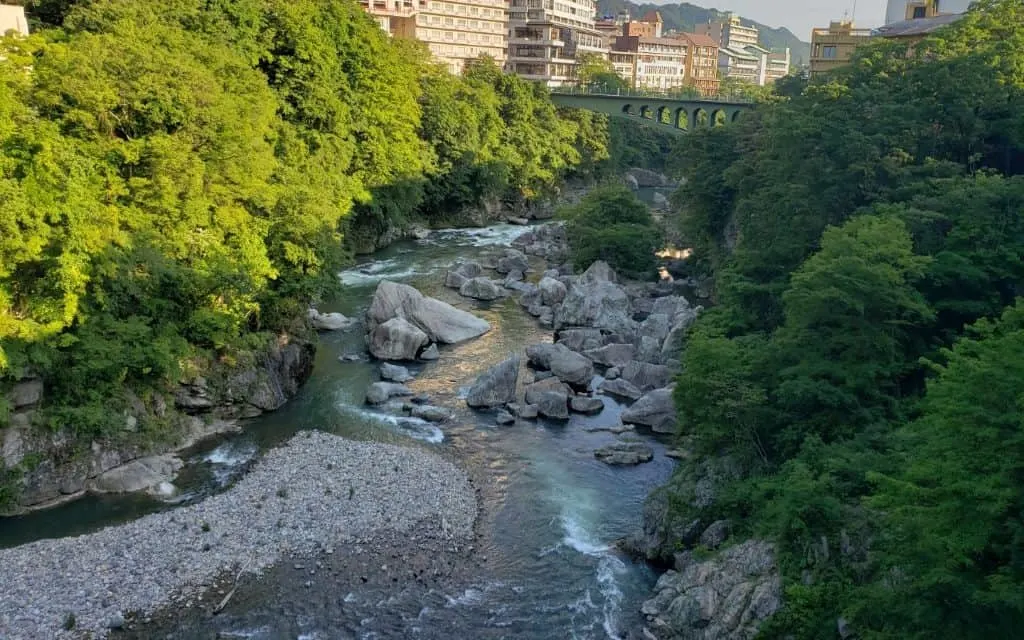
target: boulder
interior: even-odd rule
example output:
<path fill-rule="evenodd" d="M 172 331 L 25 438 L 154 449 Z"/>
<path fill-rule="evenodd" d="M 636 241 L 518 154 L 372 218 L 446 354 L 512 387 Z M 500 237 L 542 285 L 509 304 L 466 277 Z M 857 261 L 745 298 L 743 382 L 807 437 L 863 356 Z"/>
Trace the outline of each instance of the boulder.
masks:
<path fill-rule="evenodd" d="M 426 361 L 431 361 L 439 359 L 440 356 L 438 348 L 436 344 L 430 344 L 427 348 L 422 351 L 419 356 L 419 359 Z"/>
<path fill-rule="evenodd" d="M 567 329 L 558 332 L 557 337 L 556 344 L 560 344 L 573 351 L 584 353 L 589 350 L 596 349 L 604 345 L 605 341 L 603 333 L 598 329 Z"/>
<path fill-rule="evenodd" d="M 536 419 L 539 414 L 537 405 L 527 404 L 510 403 L 507 407 L 512 414 L 523 419 Z"/>
<path fill-rule="evenodd" d="M 609 381 L 615 380 L 619 378 L 621 374 L 620 368 L 616 367 L 611 367 L 606 370 L 604 374 L 604 378 Z"/>
<path fill-rule="evenodd" d="M 479 263 L 472 261 L 467 261 L 458 264 L 453 268 L 448 271 L 446 275 L 445 286 L 451 288 L 458 289 L 468 280 L 481 276 L 483 272 L 483 268 Z"/>
<path fill-rule="evenodd" d="M 38 404 L 42 398 L 44 390 L 44 385 L 41 379 L 31 379 L 16 384 L 9 393 L 9 402 L 14 410 Z"/>
<path fill-rule="evenodd" d="M 601 412 L 604 408 L 604 402 L 599 398 L 584 396 L 573 396 L 570 401 L 570 407 L 572 411 L 584 414 L 596 414 Z"/>
<path fill-rule="evenodd" d="M 631 344 L 610 344 L 599 348 L 585 351 L 584 355 L 596 363 L 608 367 L 623 367 L 635 358 L 636 348 Z"/>
<path fill-rule="evenodd" d="M 512 248 L 503 250 L 502 254 L 498 259 L 494 270 L 501 274 L 507 274 L 514 271 L 527 272 L 530 267 L 528 259 L 521 251 Z"/>
<path fill-rule="evenodd" d="M 608 280 L 587 280 L 582 276 L 571 286 L 554 319 L 555 328 L 561 333 L 564 328 L 578 327 L 604 329 L 629 335 L 635 332 L 636 323 L 632 319 L 629 297 L 621 287 Z"/>
<path fill-rule="evenodd" d="M 460 288 L 459 291 L 460 295 L 483 301 L 490 301 L 503 297 L 505 294 L 500 284 L 486 277 L 478 277 L 467 280 Z"/>
<path fill-rule="evenodd" d="M 171 455 L 162 455 L 136 459 L 126 464 L 109 470 L 98 476 L 91 484 L 90 488 L 96 492 L 105 493 L 122 493 L 133 492 L 157 488 L 163 483 L 172 481 L 184 464 L 178 457 Z"/>
<path fill-rule="evenodd" d="M 356 320 L 348 318 L 340 313 L 329 313 L 323 314 L 311 307 L 308 311 L 308 315 L 310 322 L 314 329 L 321 331 L 334 331 L 350 328 Z"/>
<path fill-rule="evenodd" d="M 670 188 L 676 186 L 675 183 L 663 174 L 648 169 L 638 168 L 632 168 L 627 171 L 625 175 L 627 179 L 631 178 L 642 188 Z"/>
<path fill-rule="evenodd" d="M 652 196 L 652 203 L 655 208 L 660 209 L 668 209 L 670 204 L 669 200 L 663 193 L 659 192 L 655 192 Z"/>
<path fill-rule="evenodd" d="M 640 337 L 640 344 L 639 348 L 636 352 L 636 360 L 641 362 L 653 364 L 660 364 L 665 360 L 665 355 L 662 351 L 662 343 L 654 338 L 647 336 Z"/>
<path fill-rule="evenodd" d="M 550 418 L 565 420 L 569 419 L 568 402 L 568 396 L 564 393 L 553 391 L 542 391 L 527 395 L 527 402 L 536 406 L 540 415 Z"/>
<path fill-rule="evenodd" d="M 615 271 L 605 261 L 594 261 L 580 277 L 581 281 L 586 283 L 605 282 L 610 282 L 614 283 L 618 282 L 618 277 Z"/>
<path fill-rule="evenodd" d="M 503 286 L 507 288 L 518 288 L 525 278 L 525 273 L 520 271 L 513 271 L 508 274 L 503 282 Z"/>
<path fill-rule="evenodd" d="M 700 538 L 700 544 L 704 547 L 711 550 L 717 549 L 725 542 L 729 535 L 731 526 L 729 520 L 720 520 L 712 523 L 702 534 Z"/>
<path fill-rule="evenodd" d="M 652 312 L 638 327 L 639 336 L 650 337 L 656 340 L 660 349 L 661 344 L 668 335 L 672 327 L 672 319 L 668 314 Z"/>
<path fill-rule="evenodd" d="M 594 374 L 593 363 L 584 356 L 568 349 L 562 345 L 545 343 L 531 346 L 527 348 L 526 353 L 531 364 L 539 368 L 549 370 L 562 381 L 578 386 L 585 386 L 589 384 Z"/>
<path fill-rule="evenodd" d="M 514 424 L 516 420 L 515 416 L 514 416 L 506 411 L 499 411 L 495 419 L 496 424 L 504 426 Z"/>
<path fill-rule="evenodd" d="M 543 257 L 551 263 L 555 263 L 565 260 L 568 254 L 568 243 L 563 224 L 549 224 L 536 227 L 522 234 L 513 241 L 512 245 L 526 254 Z"/>
<path fill-rule="evenodd" d="M 562 302 L 565 298 L 567 294 L 567 286 L 560 281 L 550 277 L 543 277 L 538 284 L 541 296 L 541 300 L 544 305 L 551 306 Z"/>
<path fill-rule="evenodd" d="M 512 224 L 521 226 L 525 226 L 529 224 L 529 220 L 527 218 L 517 217 L 509 217 L 507 220 L 509 224 Z"/>
<path fill-rule="evenodd" d="M 632 190 L 635 191 L 639 190 L 640 187 L 637 178 L 631 175 L 627 174 L 624 177 L 624 181 L 627 187 Z"/>
<path fill-rule="evenodd" d="M 634 360 L 626 364 L 621 370 L 621 379 L 632 384 L 644 392 L 664 387 L 671 382 L 672 374 L 668 366 L 636 361 Z"/>
<path fill-rule="evenodd" d="M 594 451 L 594 457 L 610 465 L 635 465 L 653 460 L 653 449 L 644 443 L 624 441 L 606 445 Z"/>
<path fill-rule="evenodd" d="M 403 384 L 384 382 L 376 382 L 371 384 L 367 392 L 366 397 L 367 404 L 378 405 L 383 404 L 394 397 L 413 396 L 413 391 Z"/>
<path fill-rule="evenodd" d="M 677 424 L 675 407 L 673 401 L 671 388 L 662 388 L 650 392 L 640 398 L 622 413 L 621 418 L 624 423 L 641 425 L 649 427 L 656 433 L 675 434 Z M 614 382 L 622 382 L 621 379 Z"/>
<path fill-rule="evenodd" d="M 422 347 L 428 344 L 429 340 L 428 335 L 402 317 L 395 317 L 376 326 L 367 337 L 368 349 L 373 356 L 382 360 L 414 360 Z"/>
<path fill-rule="evenodd" d="M 430 341 L 448 344 L 453 344 L 477 337 L 490 330 L 490 325 L 484 320 L 439 300 L 424 296 L 418 291 L 410 286 L 382 280 L 378 285 L 367 313 L 368 330 L 372 333 L 378 326 L 396 318 L 402 318 L 418 328 L 427 335 Z"/>
<path fill-rule="evenodd" d="M 642 391 L 627 381 L 620 378 L 610 380 L 606 380 L 601 384 L 599 388 L 602 392 L 622 398 L 637 400 L 643 395 Z"/>
<path fill-rule="evenodd" d="M 655 588 L 655 596 L 643 604 L 642 612 L 648 622 L 643 633 L 658 640 L 685 638 L 708 640 L 724 638 L 750 640 L 756 637 L 761 624 L 782 607 L 782 586 L 776 563 L 774 545 L 760 540 L 750 540 L 704 560 L 698 560 L 691 551 L 676 554 L 676 567 L 662 575 Z"/>
<path fill-rule="evenodd" d="M 521 360 L 518 355 L 513 355 L 490 369 L 479 376 L 469 391 L 466 401 L 470 407 L 495 407 L 504 405 L 515 400 L 515 396 Z"/>
<path fill-rule="evenodd" d="M 568 396 L 574 395 L 571 387 L 554 376 L 549 376 L 545 378 L 538 378 L 538 381 L 527 385 L 524 390 L 528 404 L 531 394 L 549 391 L 555 391 Z"/>
<path fill-rule="evenodd" d="M 443 422 L 452 417 L 452 412 L 446 408 L 429 405 L 416 404 L 411 407 L 410 416 L 430 422 Z"/>
<path fill-rule="evenodd" d="M 387 363 L 380 364 L 380 375 L 383 380 L 400 383 L 408 382 L 414 378 L 407 368 L 400 366 Z"/>

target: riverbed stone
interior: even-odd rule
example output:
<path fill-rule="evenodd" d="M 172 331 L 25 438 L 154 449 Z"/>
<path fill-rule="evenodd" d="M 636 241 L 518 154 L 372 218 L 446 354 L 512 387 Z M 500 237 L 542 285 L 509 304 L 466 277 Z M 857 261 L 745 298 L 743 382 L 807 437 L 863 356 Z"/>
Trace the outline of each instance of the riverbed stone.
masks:
<path fill-rule="evenodd" d="M 395 397 L 413 396 L 412 390 L 404 384 L 385 382 L 376 382 L 371 384 L 367 392 L 366 399 L 367 403 L 374 405 L 380 405 Z"/>
<path fill-rule="evenodd" d="M 539 414 L 545 417 L 562 420 L 566 420 L 569 418 L 568 403 L 568 395 L 555 391 L 542 391 L 528 395 L 526 401 L 537 406 Z"/>
<path fill-rule="evenodd" d="M 383 362 L 380 366 L 380 373 L 382 380 L 400 383 L 407 382 L 415 378 L 406 367 Z"/>
<path fill-rule="evenodd" d="M 621 379 L 632 384 L 644 392 L 649 391 L 667 386 L 671 382 L 672 374 L 668 366 L 633 360 L 626 364 L 621 370 Z"/>
<path fill-rule="evenodd" d="M 414 360 L 419 350 L 429 342 L 429 338 L 426 333 L 403 318 L 395 317 L 381 324 L 374 328 L 368 338 L 368 347 L 371 354 L 376 358 L 383 360 Z"/>
<path fill-rule="evenodd" d="M 460 288 L 459 291 L 460 295 L 482 301 L 491 301 L 503 297 L 505 294 L 500 284 L 486 277 L 478 277 L 467 280 Z"/>
<path fill-rule="evenodd" d="M 520 418 L 530 420 L 535 419 L 539 416 L 538 408 L 536 405 L 524 403 L 510 403 L 506 406 L 510 413 Z"/>
<path fill-rule="evenodd" d="M 657 433 L 675 434 L 677 425 L 676 411 L 673 401 L 671 388 L 663 388 L 649 392 L 639 399 L 622 413 L 621 419 L 625 423 L 647 426 Z"/>
<path fill-rule="evenodd" d="M 602 392 L 622 398 L 637 400 L 643 395 L 642 391 L 629 382 L 620 378 L 610 380 L 606 380 L 598 387 Z"/>
<path fill-rule="evenodd" d="M 619 378 L 621 374 L 621 370 L 617 367 L 609 367 L 605 372 L 603 377 L 608 381 L 614 380 Z"/>
<path fill-rule="evenodd" d="M 490 325 L 483 319 L 434 298 L 427 297 L 412 287 L 384 280 L 379 283 L 370 306 L 366 314 L 368 327 L 371 333 L 380 325 L 394 318 L 402 318 L 425 333 L 431 341 L 447 344 L 453 344 L 477 337 L 490 330 Z"/>
<path fill-rule="evenodd" d="M 37 404 L 41 401 L 44 391 L 44 384 L 42 380 L 38 379 L 32 379 L 20 382 L 13 387 L 9 393 L 8 399 L 13 409 L 19 409 Z"/>
<path fill-rule="evenodd" d="M 458 264 L 448 271 L 446 275 L 445 286 L 450 288 L 459 289 L 464 283 L 473 278 L 481 276 L 483 272 L 482 266 L 478 263 L 474 261 L 466 261 Z"/>
<path fill-rule="evenodd" d="M 577 328 L 561 330 L 557 334 L 556 344 L 560 344 L 573 351 L 581 353 L 585 353 L 586 351 L 599 348 L 606 344 L 605 337 L 600 329 L 594 329 Z"/>
<path fill-rule="evenodd" d="M 163 482 L 170 482 L 184 465 L 181 459 L 172 455 L 163 455 L 137 459 L 105 472 L 94 480 L 91 484 L 92 490 L 102 493 L 122 493 L 135 492 L 155 488 Z"/>
<path fill-rule="evenodd" d="M 634 359 L 636 352 L 636 347 L 631 344 L 620 344 L 609 344 L 597 349 L 593 349 L 583 352 L 586 357 L 598 364 L 608 367 L 620 367 L 624 366 Z"/>
<path fill-rule="evenodd" d="M 570 407 L 572 411 L 584 414 L 597 414 L 604 410 L 604 402 L 600 398 L 584 396 L 573 396 L 570 401 Z"/>
<path fill-rule="evenodd" d="M 514 271 L 527 272 L 530 267 L 527 257 L 520 251 L 516 249 L 508 248 L 503 251 L 496 263 L 495 270 L 501 274 L 507 274 Z"/>
<path fill-rule="evenodd" d="M 593 364 L 588 358 L 561 345 L 557 344 L 544 343 L 527 347 L 526 353 L 531 364 L 536 367 L 549 370 L 557 377 L 564 382 L 578 386 L 585 386 L 589 384 L 594 374 Z"/>
<path fill-rule="evenodd" d="M 439 350 L 436 343 L 430 345 L 419 354 L 419 359 L 426 361 L 431 361 L 438 360 L 440 356 Z"/>
<path fill-rule="evenodd" d="M 444 422 L 452 417 L 452 411 L 446 408 L 429 405 L 415 404 L 411 407 L 410 416 L 431 422 Z"/>
<path fill-rule="evenodd" d="M 514 354 L 479 376 L 469 391 L 465 402 L 471 407 L 495 407 L 504 405 L 515 400 L 515 396 L 521 362 L 520 356 Z"/>
<path fill-rule="evenodd" d="M 352 326 L 356 321 L 336 312 L 330 313 L 321 313 L 313 307 L 308 310 L 308 317 L 313 328 L 320 331 L 336 331 L 346 329 Z"/>
<path fill-rule="evenodd" d="M 641 442 L 619 441 L 602 447 L 594 451 L 594 456 L 606 464 L 620 466 L 635 465 L 653 460 L 653 451 L 651 447 Z"/>
<path fill-rule="evenodd" d="M 499 411 L 496 416 L 495 420 L 496 424 L 504 426 L 514 424 L 516 420 L 515 416 L 510 413 L 506 411 Z"/>
<path fill-rule="evenodd" d="M 567 286 L 560 281 L 550 277 L 543 277 L 538 284 L 543 304 L 550 306 L 560 303 L 564 300 L 567 294 Z"/>
<path fill-rule="evenodd" d="M 564 329 L 576 327 L 594 328 L 627 334 L 634 334 L 637 325 L 632 318 L 629 298 L 623 289 L 612 281 L 600 279 L 599 269 L 595 279 L 587 279 L 586 275 L 582 276 L 570 286 L 566 296 L 555 316 L 555 328 L 560 332 Z"/>

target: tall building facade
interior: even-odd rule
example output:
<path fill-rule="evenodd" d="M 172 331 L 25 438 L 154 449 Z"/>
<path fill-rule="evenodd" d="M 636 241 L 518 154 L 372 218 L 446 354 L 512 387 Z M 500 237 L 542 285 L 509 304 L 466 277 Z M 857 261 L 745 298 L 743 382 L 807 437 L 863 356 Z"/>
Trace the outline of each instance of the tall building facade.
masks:
<path fill-rule="evenodd" d="M 729 77 L 763 86 L 787 75 L 790 69 L 791 58 L 789 49 L 779 52 L 771 52 L 759 44 L 759 31 L 756 27 L 743 25 L 739 16 L 730 12 L 725 20 L 697 26 L 697 34 L 705 35 L 719 43 L 719 77 Z"/>
<path fill-rule="evenodd" d="M 4 35 L 12 31 L 25 36 L 29 35 L 29 27 L 24 8 L 20 6 L 0 4 L 0 35 Z"/>
<path fill-rule="evenodd" d="M 687 84 L 686 69 L 688 46 L 686 42 L 679 39 L 641 35 L 624 35 L 617 38 L 612 54 L 630 54 L 634 67 L 631 74 L 633 87 L 666 92 L 678 91 Z"/>
<path fill-rule="evenodd" d="M 687 83 L 695 88 L 704 96 L 718 95 L 720 82 L 718 72 L 719 44 L 707 35 L 692 33 L 680 33 L 673 37 L 685 40 L 689 47 L 686 65 Z"/>
<path fill-rule="evenodd" d="M 931 18 L 942 15 L 953 14 L 960 14 L 966 12 L 974 0 L 889 0 L 886 13 L 886 25 L 912 19 Z"/>
<path fill-rule="evenodd" d="M 492 57 L 500 66 L 506 63 L 508 47 L 508 24 L 507 2 L 502 0 L 361 0 L 362 6 L 374 17 L 384 30 L 396 37 L 414 38 L 425 43 L 435 58 L 453 73 L 461 75 L 467 63 L 484 55 Z"/>
<path fill-rule="evenodd" d="M 542 82 L 552 87 L 574 83 L 578 58 L 587 53 L 607 58 L 606 35 L 595 27 L 596 0 L 510 0 L 509 13 L 508 70 L 526 78 Z"/>
<path fill-rule="evenodd" d="M 867 29 L 857 29 L 851 20 L 832 21 L 828 28 L 813 29 L 811 40 L 810 69 L 811 77 L 820 76 L 848 63 L 856 48 L 871 38 L 871 31 Z"/>

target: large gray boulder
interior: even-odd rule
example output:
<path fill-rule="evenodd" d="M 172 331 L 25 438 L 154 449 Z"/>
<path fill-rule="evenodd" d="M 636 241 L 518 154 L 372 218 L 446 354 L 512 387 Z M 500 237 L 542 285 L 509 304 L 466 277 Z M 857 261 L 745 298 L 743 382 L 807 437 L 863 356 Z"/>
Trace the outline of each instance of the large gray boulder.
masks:
<path fill-rule="evenodd" d="M 470 390 L 466 402 L 471 407 L 492 407 L 501 406 L 514 401 L 521 360 L 518 355 L 514 355 L 480 375 Z"/>
<path fill-rule="evenodd" d="M 126 464 L 109 470 L 97 477 L 91 484 L 90 488 L 94 491 L 102 493 L 123 493 L 147 490 L 155 490 L 163 483 L 172 481 L 183 466 L 183 462 L 177 457 L 170 454 L 137 459 Z"/>
<path fill-rule="evenodd" d="M 429 337 L 420 329 L 401 317 L 395 317 L 376 326 L 367 337 L 369 351 L 376 358 L 383 360 L 414 360 L 421 348 L 429 343 Z"/>
<path fill-rule="evenodd" d="M 634 359 L 636 352 L 635 346 L 631 344 L 610 344 L 599 348 L 585 351 L 584 355 L 596 363 L 608 367 L 623 367 Z"/>
<path fill-rule="evenodd" d="M 543 277 L 537 285 L 540 291 L 542 304 L 549 306 L 553 306 L 563 301 L 567 294 L 567 287 L 559 280 L 549 277 Z"/>
<path fill-rule="evenodd" d="M 502 297 L 506 294 L 503 290 L 502 285 L 486 277 L 478 277 L 467 280 L 460 288 L 459 291 L 460 295 L 471 298 L 484 301 L 491 301 Z"/>
<path fill-rule="evenodd" d="M 560 332 L 564 329 L 572 327 L 597 328 L 628 335 L 635 333 L 636 324 L 633 320 L 629 296 L 624 289 L 610 280 L 604 279 L 607 275 L 598 270 L 593 273 L 588 269 L 589 276 L 585 274 L 576 279 L 569 288 L 566 296 L 554 317 L 555 328 Z"/>
<path fill-rule="evenodd" d="M 566 420 L 569 418 L 568 401 L 568 395 L 555 391 L 541 391 L 527 395 L 527 402 L 532 405 L 535 405 L 540 415 L 554 419 Z"/>
<path fill-rule="evenodd" d="M 570 400 L 570 407 L 572 411 L 584 414 L 597 414 L 604 410 L 604 401 L 600 398 L 585 396 L 573 396 Z"/>
<path fill-rule="evenodd" d="M 657 433 L 674 434 L 677 426 L 676 413 L 673 401 L 671 388 L 662 388 L 650 392 L 643 396 L 621 414 L 621 419 L 623 423 L 647 426 Z"/>
<path fill-rule="evenodd" d="M 636 361 L 629 362 L 622 368 L 620 378 L 632 384 L 644 392 L 664 387 L 671 383 L 672 373 L 668 366 Z"/>
<path fill-rule="evenodd" d="M 410 396 L 414 394 L 411 389 L 403 384 L 384 382 L 375 382 L 370 385 L 366 395 L 366 402 L 372 405 L 378 405 L 383 404 L 394 397 Z"/>
<path fill-rule="evenodd" d="M 653 448 L 641 442 L 619 441 L 602 447 L 594 451 L 594 456 L 606 464 L 619 466 L 628 465 L 635 465 L 653 460 Z"/>
<path fill-rule="evenodd" d="M 16 384 L 9 393 L 9 401 L 13 409 L 19 409 L 37 404 L 42 399 L 44 391 L 44 383 L 38 379 L 31 379 Z"/>
<path fill-rule="evenodd" d="M 620 378 L 603 381 L 598 389 L 607 394 L 622 398 L 633 400 L 639 399 L 643 394 L 641 390 L 632 384 Z"/>
<path fill-rule="evenodd" d="M 413 405 L 410 412 L 411 416 L 417 418 L 430 422 L 442 422 L 448 419 L 452 416 L 452 412 L 448 409 L 431 405 Z"/>
<path fill-rule="evenodd" d="M 382 363 L 380 366 L 380 375 L 383 380 L 400 383 L 408 382 L 414 378 L 407 368 L 389 363 Z"/>
<path fill-rule="evenodd" d="M 619 279 L 613 268 L 604 261 L 594 261 L 580 277 L 581 281 L 589 283 L 600 282 L 611 282 L 616 283 Z"/>
<path fill-rule="evenodd" d="M 558 332 L 556 343 L 564 346 L 573 351 L 584 353 L 589 350 L 596 349 L 606 344 L 605 336 L 599 329 L 595 329 L 575 328 L 577 329 L 566 329 Z"/>
<path fill-rule="evenodd" d="M 689 551 L 675 556 L 675 569 L 663 574 L 655 588 L 655 596 L 643 604 L 642 612 L 647 621 L 645 632 L 658 640 L 692 639 L 697 640 L 718 640 L 723 639 L 750 640 L 756 637 L 761 624 L 782 607 L 782 587 L 772 544 L 761 540 L 751 540 L 727 549 L 712 558 L 699 560 Z"/>
<path fill-rule="evenodd" d="M 472 261 L 467 261 L 458 264 L 447 272 L 446 276 L 445 285 L 450 288 L 458 289 L 468 280 L 481 276 L 483 272 L 483 268 L 479 263 Z"/>
<path fill-rule="evenodd" d="M 530 267 L 527 257 L 520 251 L 512 248 L 503 250 L 502 255 L 498 258 L 495 269 L 498 273 L 507 274 L 516 271 L 526 273 Z"/>
<path fill-rule="evenodd" d="M 526 353 L 530 363 L 541 369 L 549 370 L 558 378 L 567 383 L 578 386 L 585 386 L 589 384 L 594 374 L 593 364 L 588 358 L 559 344 L 537 344 L 527 348 Z"/>
<path fill-rule="evenodd" d="M 321 331 L 334 331 L 346 329 L 355 324 L 355 320 L 348 318 L 340 313 L 320 313 L 316 308 L 311 308 L 307 311 L 310 322 L 314 329 Z"/>
<path fill-rule="evenodd" d="M 368 329 L 372 333 L 380 325 L 394 318 L 402 318 L 418 328 L 427 335 L 430 341 L 446 344 L 453 344 L 477 337 L 490 330 L 490 325 L 484 320 L 470 313 L 456 308 L 442 301 L 425 296 L 412 287 L 388 281 L 382 281 L 378 286 L 367 314 Z"/>

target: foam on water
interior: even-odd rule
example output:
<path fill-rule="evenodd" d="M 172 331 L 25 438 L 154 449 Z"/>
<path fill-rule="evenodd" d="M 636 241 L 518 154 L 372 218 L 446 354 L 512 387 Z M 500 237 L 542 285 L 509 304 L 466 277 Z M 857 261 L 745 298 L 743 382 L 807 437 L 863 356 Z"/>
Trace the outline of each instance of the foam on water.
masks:
<path fill-rule="evenodd" d="M 210 465 L 212 474 L 217 483 L 222 486 L 226 485 L 243 471 L 243 467 L 255 459 L 258 452 L 258 446 L 252 442 L 237 440 L 232 440 L 224 443 L 202 456 L 201 461 Z"/>
<path fill-rule="evenodd" d="M 437 244 L 482 247 L 501 245 L 508 245 L 517 237 L 526 231 L 525 227 L 505 224 L 473 229 L 442 229 L 434 232 L 422 243 L 429 244 Z"/>
<path fill-rule="evenodd" d="M 574 517 L 564 513 L 561 517 L 564 533 L 561 543 L 580 553 L 593 557 L 602 557 L 608 553 L 609 546 L 596 541 L 591 533 Z"/>
<path fill-rule="evenodd" d="M 409 437 L 434 444 L 438 444 L 444 441 L 445 437 L 443 431 L 433 423 L 414 417 L 396 416 L 356 407 L 349 405 L 341 405 L 344 411 L 383 425 L 387 425 L 391 429 Z"/>

